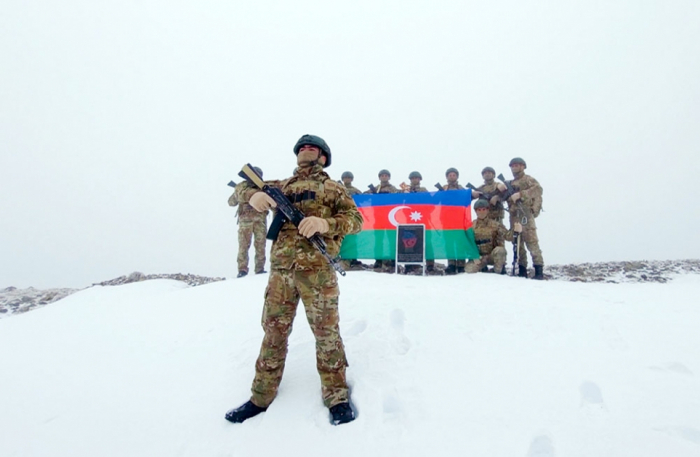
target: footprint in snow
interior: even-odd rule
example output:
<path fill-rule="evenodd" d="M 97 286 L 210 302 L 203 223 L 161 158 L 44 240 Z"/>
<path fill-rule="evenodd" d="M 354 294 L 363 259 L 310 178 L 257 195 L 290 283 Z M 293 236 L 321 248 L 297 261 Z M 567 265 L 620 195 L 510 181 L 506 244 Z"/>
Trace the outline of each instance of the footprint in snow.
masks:
<path fill-rule="evenodd" d="M 534 438 L 531 443 L 526 457 L 554 457 L 555 455 L 554 448 L 551 439 L 546 435 L 539 435 Z"/>
<path fill-rule="evenodd" d="M 669 371 L 674 373 L 692 376 L 693 372 L 681 363 L 677 362 L 671 362 L 673 363 L 668 363 L 663 366 L 650 366 L 649 368 L 654 371 L 665 372 Z"/>
<path fill-rule="evenodd" d="M 361 319 L 353 322 L 349 329 L 342 332 L 343 335 L 353 336 L 358 335 L 364 332 L 368 325 L 367 320 Z"/>
<path fill-rule="evenodd" d="M 405 315 L 402 309 L 393 309 L 390 314 L 390 322 L 394 332 L 394 336 L 392 340 L 392 346 L 397 354 L 404 355 L 409 352 L 411 346 L 411 342 L 403 333 L 404 329 Z"/>

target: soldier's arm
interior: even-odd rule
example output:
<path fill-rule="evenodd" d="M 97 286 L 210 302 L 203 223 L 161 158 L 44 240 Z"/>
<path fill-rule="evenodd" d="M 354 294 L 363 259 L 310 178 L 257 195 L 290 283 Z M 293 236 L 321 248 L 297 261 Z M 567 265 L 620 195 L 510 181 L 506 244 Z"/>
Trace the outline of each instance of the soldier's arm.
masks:
<path fill-rule="evenodd" d="M 360 232 L 363 224 L 363 219 L 354 201 L 345 190 L 341 188 L 337 188 L 335 202 L 335 211 L 332 217 L 326 219 L 329 225 L 329 230 L 323 235 L 330 237 L 338 235 L 346 235 Z"/>
<path fill-rule="evenodd" d="M 234 193 L 229 197 L 228 201 L 228 205 L 232 207 L 237 206 L 238 204 L 238 200 L 236 195 L 236 191 L 234 191 Z"/>
<path fill-rule="evenodd" d="M 504 247 L 508 232 L 503 224 L 499 222 L 498 225 L 498 229 L 496 233 L 495 240 L 495 246 L 499 246 Z M 512 232 L 510 235 L 510 240 L 508 241 L 512 241 L 513 237 Z"/>
<path fill-rule="evenodd" d="M 543 190 L 541 186 L 535 178 L 528 176 L 528 182 L 529 186 L 527 189 L 520 191 L 522 200 L 526 204 L 532 204 L 533 201 L 542 196 Z"/>
<path fill-rule="evenodd" d="M 252 195 L 261 190 L 247 181 L 244 181 L 236 186 L 235 193 L 237 199 L 239 203 L 248 203 Z M 282 188 L 285 181 L 283 180 L 274 180 L 272 181 L 264 181 L 264 183 L 273 187 Z"/>

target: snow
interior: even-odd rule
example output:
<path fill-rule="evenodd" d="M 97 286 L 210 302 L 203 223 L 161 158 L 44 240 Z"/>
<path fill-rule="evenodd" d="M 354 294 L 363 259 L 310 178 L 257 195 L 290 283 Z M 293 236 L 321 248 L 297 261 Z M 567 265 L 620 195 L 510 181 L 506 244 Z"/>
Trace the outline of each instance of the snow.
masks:
<path fill-rule="evenodd" d="M 153 280 L 112 287 L 91 287 L 41 309 L 0 320 L 0 387 L 0 456 L 267 456 L 271 455 L 344 456 L 668 456 L 700 456 L 700 309 L 692 298 L 700 295 L 700 274 L 680 274 L 668 283 L 633 283 L 617 284 L 527 280 L 488 274 L 429 277 L 404 276 L 352 271 L 341 282 L 341 328 L 350 364 L 348 375 L 358 416 L 354 423 L 333 427 L 321 400 L 312 335 L 300 309 L 290 341 L 286 371 L 278 397 L 267 412 L 240 425 L 224 421 L 225 412 L 247 400 L 262 333 L 259 323 L 267 274 L 191 287 L 174 280 Z"/>

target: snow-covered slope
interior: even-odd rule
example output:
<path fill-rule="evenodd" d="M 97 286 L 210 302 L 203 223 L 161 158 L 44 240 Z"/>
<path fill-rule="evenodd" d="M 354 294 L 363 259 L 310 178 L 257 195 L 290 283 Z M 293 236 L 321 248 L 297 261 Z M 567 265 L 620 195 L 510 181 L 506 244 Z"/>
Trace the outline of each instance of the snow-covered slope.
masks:
<path fill-rule="evenodd" d="M 616 284 L 551 281 L 541 282 L 486 274 L 422 278 L 353 271 L 341 280 L 341 328 L 351 365 L 348 372 L 359 417 L 354 423 L 333 427 L 322 404 L 312 336 L 300 308 L 292 336 L 286 372 L 278 398 L 266 413 L 243 424 L 231 424 L 222 419 L 225 411 L 247 400 L 262 332 L 259 325 L 266 275 L 190 287 L 179 281 L 154 280 L 113 287 L 92 287 L 32 312 L 0 320 L 0 456 L 362 456 L 675 456 L 700 456 L 700 309 L 695 302 L 700 293 L 700 275 L 682 275 L 667 283 Z"/>

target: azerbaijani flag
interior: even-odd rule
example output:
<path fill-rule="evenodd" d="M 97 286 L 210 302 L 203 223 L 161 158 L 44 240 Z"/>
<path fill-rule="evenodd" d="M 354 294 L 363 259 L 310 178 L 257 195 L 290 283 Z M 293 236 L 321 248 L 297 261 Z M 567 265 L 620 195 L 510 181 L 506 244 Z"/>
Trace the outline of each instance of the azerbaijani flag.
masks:
<path fill-rule="evenodd" d="M 471 190 L 413 193 L 377 194 L 357 194 L 353 198 L 364 220 L 362 232 L 345 237 L 341 246 L 340 257 L 346 259 L 375 259 L 386 260 L 395 258 L 397 226 L 401 224 L 425 224 L 425 251 L 426 259 L 479 259 L 479 253 L 475 241 L 471 218 Z"/>

